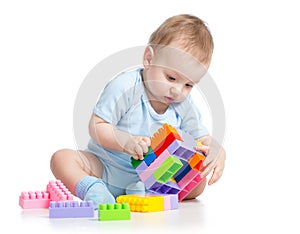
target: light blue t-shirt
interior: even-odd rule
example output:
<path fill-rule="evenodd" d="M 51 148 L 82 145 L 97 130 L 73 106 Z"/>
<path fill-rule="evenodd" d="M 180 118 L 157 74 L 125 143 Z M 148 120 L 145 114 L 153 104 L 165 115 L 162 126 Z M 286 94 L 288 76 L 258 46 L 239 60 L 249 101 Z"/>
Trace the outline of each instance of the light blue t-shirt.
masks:
<path fill-rule="evenodd" d="M 191 96 L 188 96 L 183 102 L 171 104 L 168 108 L 165 113 L 161 114 L 156 113 L 149 102 L 141 76 L 142 68 L 121 73 L 110 81 L 104 88 L 94 109 L 94 114 L 100 117 L 109 123 L 113 124 L 118 129 L 129 133 L 135 136 L 144 136 L 151 137 L 165 122 L 178 129 L 183 130 L 191 134 L 195 139 L 203 136 L 208 135 L 208 130 L 201 124 L 201 114 L 193 102 Z M 119 151 L 111 150 L 101 146 L 91 139 L 88 145 L 88 150 L 95 154 L 106 163 L 110 164 L 125 171 L 135 173 L 131 164 L 130 155 Z"/>

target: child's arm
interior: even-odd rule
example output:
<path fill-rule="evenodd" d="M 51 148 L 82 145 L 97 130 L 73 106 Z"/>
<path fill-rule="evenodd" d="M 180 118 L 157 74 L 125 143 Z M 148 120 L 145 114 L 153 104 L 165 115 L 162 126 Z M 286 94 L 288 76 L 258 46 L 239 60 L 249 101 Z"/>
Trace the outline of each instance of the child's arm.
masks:
<path fill-rule="evenodd" d="M 201 177 L 207 176 L 213 169 L 213 173 L 208 183 L 210 185 L 218 181 L 222 175 L 225 166 L 226 154 L 224 148 L 215 140 L 210 136 L 205 136 L 198 139 L 196 140 L 202 143 L 202 145 L 200 146 L 196 146 L 195 149 L 203 152 L 206 154 L 206 158 L 203 163 L 203 167 L 204 167 L 203 171 L 201 173 Z"/>
<path fill-rule="evenodd" d="M 93 114 L 90 120 L 89 125 L 89 132 L 91 137 L 99 144 L 107 148 L 124 152 L 130 154 L 133 158 L 143 160 L 143 153 L 147 153 L 150 145 L 150 138 L 141 136 L 133 136 L 128 133 L 121 131 L 117 129 L 111 124 L 107 122 L 101 118 Z"/>

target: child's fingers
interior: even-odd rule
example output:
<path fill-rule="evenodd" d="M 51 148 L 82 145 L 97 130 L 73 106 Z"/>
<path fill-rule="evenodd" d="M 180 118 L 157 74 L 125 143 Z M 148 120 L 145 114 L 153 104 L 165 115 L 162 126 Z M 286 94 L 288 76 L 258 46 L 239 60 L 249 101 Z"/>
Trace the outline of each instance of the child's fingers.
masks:
<path fill-rule="evenodd" d="M 138 144 L 137 143 L 134 149 L 135 155 L 139 158 L 137 159 L 143 160 L 143 151 L 142 147 Z"/>
<path fill-rule="evenodd" d="M 142 141 L 138 143 L 141 148 L 143 153 L 147 153 L 148 151 L 148 145 L 143 141 Z"/>
<path fill-rule="evenodd" d="M 204 145 L 200 145 L 202 146 L 196 146 L 195 147 L 194 146 L 195 150 L 205 152 L 203 153 L 208 154 L 209 147 Z"/>
<path fill-rule="evenodd" d="M 136 160 L 144 160 L 144 159 L 143 155 L 133 154 L 131 154 L 131 158 L 132 157 Z"/>
<path fill-rule="evenodd" d="M 207 176 L 212 170 L 214 167 L 216 163 L 216 161 L 208 162 L 206 165 L 205 160 L 206 162 L 207 158 L 203 161 L 202 166 L 203 164 L 203 169 L 205 169 L 201 172 L 201 176 L 202 178 Z"/>
<path fill-rule="evenodd" d="M 142 141 L 145 142 L 145 143 L 148 148 L 151 144 L 151 141 L 149 137 L 142 137 Z M 148 150 L 147 149 L 147 151 L 148 151 Z"/>
<path fill-rule="evenodd" d="M 135 159 L 135 160 L 139 160 L 139 156 L 137 154 L 133 154 L 132 152 L 131 157 Z"/>
<path fill-rule="evenodd" d="M 221 166 L 216 166 L 214 169 L 213 174 L 210 179 L 208 183 L 210 185 L 211 185 L 216 182 L 220 179 L 223 173 L 223 168 L 219 167 Z"/>
<path fill-rule="evenodd" d="M 202 179 L 203 178 L 205 177 L 211 172 L 212 168 L 213 167 L 208 167 L 210 166 L 206 167 L 204 171 L 203 172 L 202 171 L 200 175 Z"/>

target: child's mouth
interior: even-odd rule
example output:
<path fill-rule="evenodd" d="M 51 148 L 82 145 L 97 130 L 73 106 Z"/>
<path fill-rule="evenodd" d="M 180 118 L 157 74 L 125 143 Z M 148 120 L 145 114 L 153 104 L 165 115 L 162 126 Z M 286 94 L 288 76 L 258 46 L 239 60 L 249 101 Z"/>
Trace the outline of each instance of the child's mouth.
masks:
<path fill-rule="evenodd" d="M 176 99 L 165 96 L 164 98 L 167 103 L 171 103 L 175 101 L 175 100 Z"/>

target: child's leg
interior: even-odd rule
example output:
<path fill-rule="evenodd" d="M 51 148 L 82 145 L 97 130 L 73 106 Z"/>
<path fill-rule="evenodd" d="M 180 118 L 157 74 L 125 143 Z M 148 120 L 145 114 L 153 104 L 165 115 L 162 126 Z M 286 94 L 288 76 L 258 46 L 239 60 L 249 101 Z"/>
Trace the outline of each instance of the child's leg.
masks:
<path fill-rule="evenodd" d="M 83 178 L 87 176 L 93 176 L 98 178 L 102 178 L 103 171 L 103 167 L 100 161 L 92 154 L 88 152 L 79 151 L 68 149 L 63 149 L 54 153 L 51 159 L 50 166 L 53 174 L 57 179 L 61 180 L 64 185 L 70 190 L 72 194 L 76 195 L 76 186 L 79 181 Z"/>
<path fill-rule="evenodd" d="M 76 196 L 77 196 L 83 200 L 92 200 L 96 209 L 100 203 L 115 203 L 115 199 L 107 188 L 105 184 L 101 179 L 103 174 L 103 166 L 98 158 L 91 153 L 82 151 L 78 151 L 67 149 L 57 151 L 52 157 L 51 160 L 51 169 L 55 177 L 63 182 L 66 187 Z"/>
<path fill-rule="evenodd" d="M 206 185 L 206 178 L 204 178 L 201 183 L 194 188 L 189 195 L 184 198 L 184 200 L 187 200 L 194 199 L 203 193 L 204 190 Z"/>

